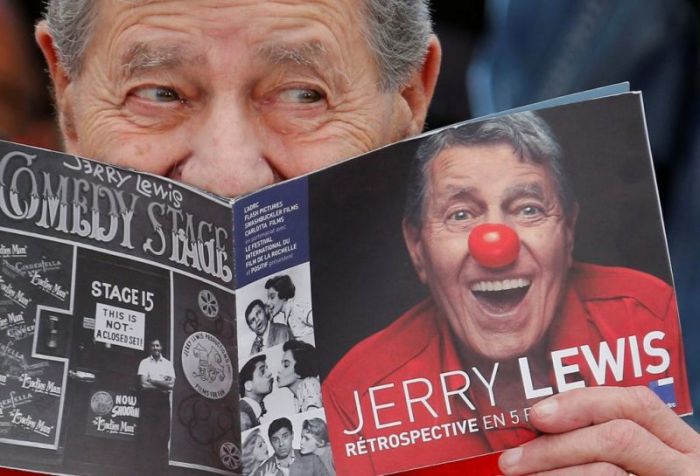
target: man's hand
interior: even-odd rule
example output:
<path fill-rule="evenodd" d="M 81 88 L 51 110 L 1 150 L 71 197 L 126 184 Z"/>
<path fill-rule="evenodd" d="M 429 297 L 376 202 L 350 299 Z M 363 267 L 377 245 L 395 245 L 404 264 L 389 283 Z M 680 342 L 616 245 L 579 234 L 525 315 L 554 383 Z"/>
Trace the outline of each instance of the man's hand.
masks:
<path fill-rule="evenodd" d="M 534 405 L 531 414 L 531 422 L 543 435 L 519 447 L 504 452 L 499 461 L 500 468 L 505 475 L 543 474 L 547 475 L 634 474 L 641 476 L 666 474 L 683 475 L 700 475 L 700 435 L 685 423 L 650 390 L 644 387 L 619 388 L 613 386 L 579 389 L 553 396 Z"/>
<path fill-rule="evenodd" d="M 263 469 L 261 475 L 264 476 L 276 476 L 278 469 L 275 463 L 273 462 L 269 462 Z"/>

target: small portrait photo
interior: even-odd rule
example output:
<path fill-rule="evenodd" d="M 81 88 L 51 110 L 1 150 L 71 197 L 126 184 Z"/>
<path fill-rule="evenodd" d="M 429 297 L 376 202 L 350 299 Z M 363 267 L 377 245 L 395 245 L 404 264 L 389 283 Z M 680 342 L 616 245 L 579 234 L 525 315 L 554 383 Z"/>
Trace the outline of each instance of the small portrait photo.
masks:
<path fill-rule="evenodd" d="M 242 433 L 242 454 L 243 476 L 264 476 L 268 474 L 277 474 L 277 470 L 281 467 L 289 468 L 291 474 L 310 476 L 335 476 L 335 470 L 332 458 L 325 415 L 322 410 L 318 409 L 303 415 L 280 416 L 257 428 Z"/>
<path fill-rule="evenodd" d="M 236 308 L 239 349 L 239 362 L 244 362 L 251 356 L 281 345 L 290 340 L 298 340 L 314 345 L 313 318 L 311 304 L 310 269 L 308 262 L 251 283 L 237 292 Z"/>
<path fill-rule="evenodd" d="M 307 414 L 323 407 L 318 365 L 318 357 L 315 347 L 304 341 L 290 340 L 282 345 L 253 356 L 242 362 L 242 366 L 239 372 L 239 384 L 241 395 L 240 407 L 241 427 L 243 431 L 266 424 L 275 419 L 284 416 Z"/>

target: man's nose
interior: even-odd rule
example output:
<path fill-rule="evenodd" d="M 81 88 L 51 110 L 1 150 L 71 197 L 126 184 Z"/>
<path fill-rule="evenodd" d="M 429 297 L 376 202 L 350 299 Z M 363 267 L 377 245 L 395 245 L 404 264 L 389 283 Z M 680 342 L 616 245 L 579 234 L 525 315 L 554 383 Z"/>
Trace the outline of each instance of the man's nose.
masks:
<path fill-rule="evenodd" d="M 469 234 L 468 241 L 469 252 L 480 265 L 489 268 L 502 268 L 510 265 L 516 261 L 518 257 L 520 246 L 519 236 L 513 229 L 506 225 L 498 223 L 486 223 L 474 227 Z"/>
<path fill-rule="evenodd" d="M 176 178 L 190 184 L 217 194 L 231 197 L 250 192 L 280 180 L 279 174 L 272 168 L 271 163 L 266 156 L 265 133 L 263 126 L 257 122 L 255 116 L 248 111 L 246 105 L 220 98 L 211 102 L 194 128 L 190 141 L 191 154 L 175 170 Z"/>

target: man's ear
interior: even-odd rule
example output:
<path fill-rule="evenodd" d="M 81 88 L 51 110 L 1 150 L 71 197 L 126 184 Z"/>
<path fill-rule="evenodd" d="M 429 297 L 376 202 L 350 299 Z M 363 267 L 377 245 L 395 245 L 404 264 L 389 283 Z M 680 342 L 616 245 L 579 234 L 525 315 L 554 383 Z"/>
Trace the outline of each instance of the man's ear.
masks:
<path fill-rule="evenodd" d="M 425 254 L 419 228 L 418 229 L 405 218 L 403 219 L 402 225 L 404 240 L 415 270 L 422 283 L 426 284 L 427 280 L 425 262 Z"/>
<path fill-rule="evenodd" d="M 67 142 L 66 146 L 70 150 L 69 143 L 75 142 L 76 136 L 72 112 L 67 92 L 72 81 L 68 73 L 59 60 L 58 53 L 52 36 L 46 21 L 41 21 L 36 25 L 35 32 L 35 38 L 38 45 L 41 50 L 46 61 L 52 82 L 52 88 L 58 116 L 59 124 L 64 137 Z"/>
<path fill-rule="evenodd" d="M 441 46 L 438 39 L 435 35 L 431 35 L 426 55 L 422 65 L 414 72 L 409 81 L 401 90 L 401 95 L 406 102 L 411 112 L 411 119 L 408 130 L 406 131 L 406 136 L 411 136 L 420 134 L 423 130 L 427 113 L 435 88 L 439 74 L 442 54 Z"/>

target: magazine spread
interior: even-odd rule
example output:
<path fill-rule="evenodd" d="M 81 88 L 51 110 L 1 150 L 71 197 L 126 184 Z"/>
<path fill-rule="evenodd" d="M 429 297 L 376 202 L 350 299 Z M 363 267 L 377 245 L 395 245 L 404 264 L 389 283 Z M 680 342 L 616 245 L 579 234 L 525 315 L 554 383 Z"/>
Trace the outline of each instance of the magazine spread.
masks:
<path fill-rule="evenodd" d="M 580 99 L 463 123 L 392 145 L 231 201 L 168 180 L 58 153 L 0 142 L 0 465 L 60 474 L 236 474 L 263 476 L 282 468 L 308 476 L 391 474 L 503 450 L 537 436 L 527 422 L 531 405 L 554 393 L 595 385 L 647 385 L 680 415 L 691 412 L 678 317 L 640 94 L 628 93 L 587 100 Z"/>

